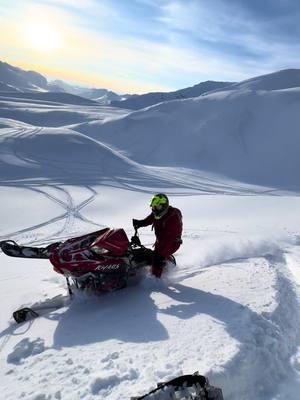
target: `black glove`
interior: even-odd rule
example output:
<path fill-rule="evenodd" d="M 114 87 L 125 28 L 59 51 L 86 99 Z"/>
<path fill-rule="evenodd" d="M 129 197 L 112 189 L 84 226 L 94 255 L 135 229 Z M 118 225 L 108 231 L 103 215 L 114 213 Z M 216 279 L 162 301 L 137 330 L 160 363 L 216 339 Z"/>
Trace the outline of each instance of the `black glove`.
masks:
<path fill-rule="evenodd" d="M 132 219 L 132 222 L 134 229 L 137 229 L 141 227 L 140 222 L 140 221 L 136 219 Z"/>
<path fill-rule="evenodd" d="M 141 247 L 141 243 L 139 238 L 136 234 L 135 236 L 132 236 L 131 239 L 131 243 L 132 245 Z"/>

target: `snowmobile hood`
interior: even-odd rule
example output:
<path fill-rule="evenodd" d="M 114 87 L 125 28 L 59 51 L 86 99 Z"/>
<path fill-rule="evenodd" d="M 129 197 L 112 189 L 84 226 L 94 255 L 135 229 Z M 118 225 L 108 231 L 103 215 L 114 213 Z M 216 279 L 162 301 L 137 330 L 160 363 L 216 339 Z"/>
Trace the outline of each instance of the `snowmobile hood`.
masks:
<path fill-rule="evenodd" d="M 123 229 L 109 229 L 104 232 L 92 243 L 91 247 L 97 247 L 101 248 L 106 249 L 111 252 L 115 256 L 121 256 L 125 254 L 127 250 L 129 245 L 129 241 L 127 235 Z"/>

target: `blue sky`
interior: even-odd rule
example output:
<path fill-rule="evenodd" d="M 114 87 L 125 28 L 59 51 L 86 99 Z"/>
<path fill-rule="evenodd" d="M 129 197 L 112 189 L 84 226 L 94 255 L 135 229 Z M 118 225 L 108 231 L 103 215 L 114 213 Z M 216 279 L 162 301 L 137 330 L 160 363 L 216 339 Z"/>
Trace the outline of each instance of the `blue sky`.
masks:
<path fill-rule="evenodd" d="M 103 87 L 122 93 L 139 93 L 161 90 L 165 91 L 183 88 L 207 80 L 237 81 L 287 68 L 300 68 L 300 0 L 25 0 L 1 0 L 0 5 L 0 26 L 5 34 L 0 36 L 1 59 L 22 67 L 38 70 L 51 79 L 58 78 L 84 85 Z"/>

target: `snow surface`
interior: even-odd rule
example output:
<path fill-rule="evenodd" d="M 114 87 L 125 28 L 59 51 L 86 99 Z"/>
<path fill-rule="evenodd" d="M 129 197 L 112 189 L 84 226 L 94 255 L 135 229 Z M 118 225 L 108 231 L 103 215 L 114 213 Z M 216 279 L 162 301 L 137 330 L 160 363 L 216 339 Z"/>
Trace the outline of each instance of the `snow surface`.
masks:
<path fill-rule="evenodd" d="M 184 221 L 183 244 L 176 254 L 178 267 L 167 271 L 160 282 L 146 272 L 124 290 L 99 297 L 80 294 L 70 304 L 64 279 L 53 271 L 48 261 L 9 258 L 0 252 L 0 376 L 1 398 L 9 400 L 128 399 L 154 388 L 158 382 L 197 371 L 208 376 L 212 384 L 221 387 L 226 400 L 271 400 L 296 399 L 300 388 L 299 307 L 300 274 L 299 193 L 299 113 L 300 89 L 286 89 L 277 81 L 267 90 L 258 92 L 238 87 L 230 92 L 219 92 L 198 98 L 168 102 L 133 113 L 111 107 L 61 103 L 61 97 L 50 101 L 9 96 L 0 98 L 0 240 L 12 239 L 24 244 L 43 245 L 108 226 L 123 227 L 130 238 L 133 232 L 130 219 L 145 217 L 149 211 L 149 199 L 155 191 L 164 191 L 169 194 L 171 203 L 182 210 Z M 30 322 L 16 326 L 11 316 L 14 309 L 33 305 L 65 305 Z M 149 227 L 140 230 L 142 242 L 150 247 L 155 238 Z"/>

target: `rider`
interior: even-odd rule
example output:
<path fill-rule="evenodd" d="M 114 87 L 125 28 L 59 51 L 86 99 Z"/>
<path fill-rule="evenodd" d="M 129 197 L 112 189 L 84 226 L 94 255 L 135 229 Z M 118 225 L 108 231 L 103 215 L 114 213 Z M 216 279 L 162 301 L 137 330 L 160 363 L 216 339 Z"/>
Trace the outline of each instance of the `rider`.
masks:
<path fill-rule="evenodd" d="M 134 228 L 136 229 L 150 225 L 154 228 L 156 239 L 152 260 L 152 274 L 158 278 L 160 278 L 167 259 L 178 250 L 182 242 L 181 238 L 182 232 L 182 215 L 180 210 L 169 205 L 169 201 L 167 195 L 159 192 L 152 197 L 150 204 L 152 211 L 145 219 L 141 220 L 134 219 L 132 220 Z"/>

